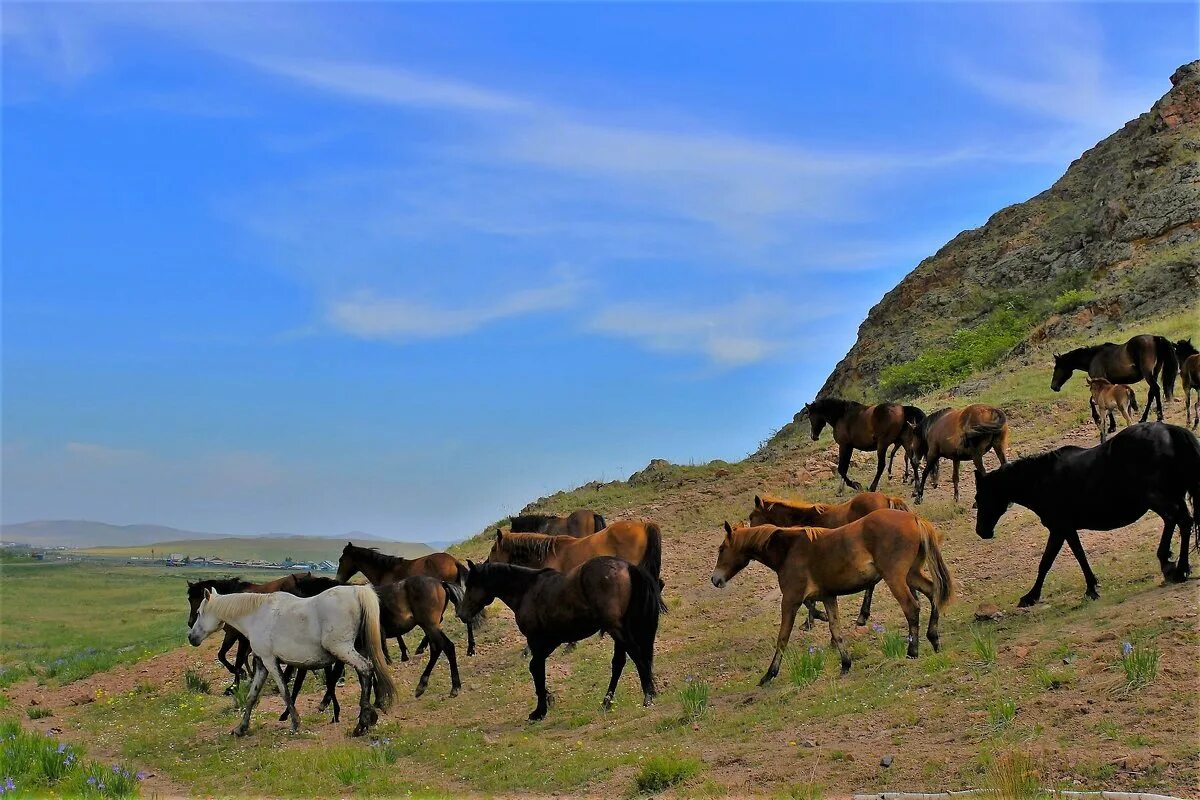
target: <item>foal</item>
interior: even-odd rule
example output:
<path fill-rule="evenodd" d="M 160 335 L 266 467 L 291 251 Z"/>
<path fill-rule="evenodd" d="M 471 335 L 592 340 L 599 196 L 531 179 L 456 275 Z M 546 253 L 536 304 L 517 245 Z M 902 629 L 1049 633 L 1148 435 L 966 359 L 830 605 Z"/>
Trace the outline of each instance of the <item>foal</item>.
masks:
<path fill-rule="evenodd" d="M 1185 398 L 1186 419 L 1189 426 L 1195 430 L 1200 423 L 1200 353 L 1192 344 L 1190 339 L 1184 339 L 1177 342 L 1175 346 L 1177 355 L 1180 362 L 1180 369 Z M 1193 417 L 1193 405 L 1191 396 L 1193 391 L 1198 394 Z"/>
<path fill-rule="evenodd" d="M 1115 419 L 1112 414 L 1114 410 L 1120 413 L 1125 421 L 1127 427 L 1133 424 L 1130 411 L 1137 412 L 1138 408 L 1135 394 L 1130 386 L 1123 384 L 1114 384 L 1103 378 L 1097 378 L 1086 381 L 1090 391 L 1090 406 L 1093 419 L 1099 428 L 1101 444 L 1106 441 L 1108 432 L 1116 431 Z M 1111 425 L 1107 429 L 1104 423 L 1106 415 Z"/>
<path fill-rule="evenodd" d="M 529 667 L 535 686 L 537 705 L 528 718 L 532 721 L 544 719 L 551 697 L 546 688 L 545 667 L 548 656 L 561 644 L 579 641 L 602 631 L 611 635 L 614 645 L 609 686 L 602 707 L 609 711 L 628 654 L 637 668 L 646 706 L 650 705 L 657 693 L 652 674 L 654 647 L 660 612 L 659 581 L 642 568 L 616 557 L 596 557 L 565 573 L 550 569 L 538 570 L 501 563 L 468 564 L 466 593 L 457 610 L 461 619 L 470 619 L 498 598 L 513 611 L 518 628 L 526 638 L 531 655 Z"/>
<path fill-rule="evenodd" d="M 920 607 L 913 591 L 922 593 L 932 601 L 927 636 L 936 653 L 939 648 L 938 620 L 940 611 L 951 599 L 954 583 L 938 546 L 939 535 L 931 523 L 905 511 L 883 509 L 842 527 L 831 530 L 807 527 L 783 528 L 769 525 L 734 529 L 727 523 L 711 581 L 716 588 L 724 588 L 752 559 L 776 571 L 781 591 L 781 620 L 775 654 L 759 685 L 764 685 L 778 674 L 800 604 L 819 598 L 825 605 L 833 645 L 838 649 L 843 674 L 850 669 L 851 659 L 839 629 L 837 596 L 856 593 L 884 579 L 903 609 L 909 628 L 907 657 L 917 657 Z M 923 565 L 930 570 L 929 578 L 920 571 Z"/>

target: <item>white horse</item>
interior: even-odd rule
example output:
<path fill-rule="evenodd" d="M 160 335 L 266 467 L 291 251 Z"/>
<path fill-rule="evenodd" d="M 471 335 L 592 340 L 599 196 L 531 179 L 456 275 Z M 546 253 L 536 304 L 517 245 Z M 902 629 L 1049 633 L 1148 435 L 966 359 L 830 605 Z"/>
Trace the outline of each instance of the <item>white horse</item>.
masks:
<path fill-rule="evenodd" d="M 290 713 L 293 733 L 299 726 L 299 718 L 280 671 L 280 663 L 313 669 L 344 661 L 356 670 L 360 684 L 360 716 L 353 735 L 362 735 L 379 718 L 369 702 L 373 683 L 379 708 L 387 710 L 395 696 L 395 683 L 386 668 L 381 644 L 379 600 L 371 586 L 339 586 L 309 598 L 302 598 L 283 592 L 260 594 L 239 592 L 221 596 L 215 589 L 207 590 L 188 635 L 189 642 L 195 647 L 227 623 L 245 635 L 256 658 L 255 670 L 242 720 L 232 733 L 241 737 L 248 731 L 252 711 L 258 700 L 268 673 L 274 679 Z M 356 650 L 355 643 L 361 634 L 366 643 L 370 660 Z"/>

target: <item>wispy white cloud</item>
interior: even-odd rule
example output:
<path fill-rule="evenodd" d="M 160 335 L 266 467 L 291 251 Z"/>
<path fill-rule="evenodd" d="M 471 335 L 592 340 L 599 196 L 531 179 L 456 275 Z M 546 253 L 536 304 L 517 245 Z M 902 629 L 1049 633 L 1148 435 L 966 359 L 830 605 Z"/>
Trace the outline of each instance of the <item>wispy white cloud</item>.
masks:
<path fill-rule="evenodd" d="M 80 462 L 88 462 L 101 465 L 114 465 L 127 464 L 146 460 L 149 456 L 143 451 L 127 448 L 118 448 L 100 444 L 87 442 L 72 441 L 65 444 L 64 451 L 68 456 Z"/>

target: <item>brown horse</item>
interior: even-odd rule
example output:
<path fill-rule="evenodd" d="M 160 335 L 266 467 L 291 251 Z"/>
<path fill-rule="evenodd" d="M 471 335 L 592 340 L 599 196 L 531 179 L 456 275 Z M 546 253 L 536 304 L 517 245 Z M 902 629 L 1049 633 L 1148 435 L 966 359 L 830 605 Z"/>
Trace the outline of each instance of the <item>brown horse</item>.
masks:
<path fill-rule="evenodd" d="M 661 584 L 661 533 L 657 524 L 651 521 L 622 520 L 614 523 L 598 533 L 579 539 L 568 536 L 555 536 L 533 533 L 505 533 L 498 528 L 487 562 L 492 563 L 509 563 L 532 568 L 548 568 L 566 572 L 593 558 L 601 556 L 615 556 L 645 569 Z"/>
<path fill-rule="evenodd" d="M 831 426 L 834 439 L 839 446 L 838 472 L 845 484 L 856 491 L 861 491 L 861 485 L 847 476 L 853 450 L 874 451 L 877 455 L 877 471 L 869 490 L 875 492 L 886 465 L 887 447 L 901 443 L 905 429 L 906 414 L 904 406 L 892 403 L 866 406 L 856 402 L 835 398 L 824 398 L 805 405 L 799 413 L 807 414 L 810 421 L 812 438 L 815 442 L 826 424 Z"/>
<path fill-rule="evenodd" d="M 1149 386 L 1146 406 L 1140 421 L 1146 422 L 1152 406 L 1156 403 L 1157 419 L 1163 421 L 1162 393 L 1158 381 L 1160 370 L 1167 401 L 1172 399 L 1176 374 L 1180 367 L 1174 346 L 1164 337 L 1145 334 L 1133 337 L 1124 344 L 1109 343 L 1076 349 L 1063 354 L 1054 354 L 1055 364 L 1051 384 L 1052 390 L 1059 391 L 1075 370 L 1085 371 L 1091 378 L 1104 378 L 1115 383 L 1135 383 L 1145 380 Z"/>
<path fill-rule="evenodd" d="M 839 630 L 837 597 L 858 592 L 884 579 L 903 610 L 909 626 L 908 657 L 918 656 L 920 606 L 913 591 L 922 593 L 932 601 L 927 636 L 935 651 L 939 648 L 938 620 L 940 611 L 952 597 L 953 582 L 938 545 L 939 536 L 932 524 L 908 512 L 883 508 L 849 524 L 832 530 L 808 527 L 784 528 L 770 525 L 733 529 L 727 521 L 711 582 L 721 589 L 753 559 L 776 571 L 781 591 L 781 622 L 774 656 L 759 685 L 764 685 L 777 675 L 794 625 L 796 610 L 807 600 L 821 600 L 825 605 L 833 645 L 838 649 L 843 674 L 849 670 L 852 662 Z M 930 578 L 920 571 L 923 565 L 930 570 Z"/>
<path fill-rule="evenodd" d="M 1006 414 L 1000 409 L 982 404 L 973 404 L 958 410 L 948 408 L 935 412 L 927 417 L 921 429 L 918 444 L 919 456 L 928 459 L 914 493 L 917 504 L 922 503 L 926 480 L 931 471 L 935 471 L 940 458 L 950 459 L 953 465 L 954 502 L 959 501 L 959 465 L 962 460 L 972 460 L 978 472 L 984 472 L 982 457 L 989 449 L 995 451 L 1002 466 L 1007 463 L 1008 429 Z"/>
<path fill-rule="evenodd" d="M 1105 424 L 1105 416 L 1111 419 L 1114 410 L 1120 413 L 1128 426 L 1133 424 L 1130 413 L 1138 410 L 1135 392 L 1126 384 L 1114 384 L 1103 378 L 1094 378 L 1087 381 L 1090 392 L 1090 406 L 1093 419 L 1099 428 L 1101 443 L 1105 442 L 1110 431 Z M 1115 431 L 1115 419 L 1110 430 Z"/>
<path fill-rule="evenodd" d="M 900 498 L 876 492 L 859 493 L 850 500 L 840 504 L 813 504 L 766 495 L 754 497 L 754 508 L 749 517 L 750 526 L 756 526 L 769 524 L 781 527 L 809 526 L 823 528 L 836 528 L 861 518 L 873 511 L 886 508 L 908 510 L 908 505 Z M 855 624 L 862 626 L 869 620 L 873 591 L 873 586 L 865 590 L 861 609 Z M 826 621 L 825 615 L 816 608 L 814 600 L 806 601 L 808 616 L 803 626 L 805 630 L 810 630 L 815 619 Z"/>
<path fill-rule="evenodd" d="M 512 532 L 542 533 L 552 535 L 565 535 L 580 538 L 593 534 L 608 526 L 602 515 L 588 509 L 580 509 L 566 516 L 559 516 L 536 513 L 518 515 L 510 518 L 510 528 Z"/>
<path fill-rule="evenodd" d="M 1185 407 L 1187 424 L 1195 430 L 1200 422 L 1200 353 L 1192 344 L 1190 339 L 1185 339 L 1177 342 L 1175 346 L 1178 359 L 1181 364 L 1180 370 L 1183 388 L 1185 392 Z M 1193 420 L 1193 407 L 1191 395 L 1194 390 L 1197 394 L 1197 399 L 1195 407 L 1195 415 Z"/>
<path fill-rule="evenodd" d="M 398 582 L 412 576 L 422 575 L 460 586 L 465 586 L 466 566 L 448 553 L 438 552 L 412 559 L 380 553 L 376 548 L 358 547 L 349 542 L 344 548 L 338 563 L 337 580 L 343 584 L 360 571 L 372 585 L 377 586 Z M 467 656 L 475 655 L 473 623 L 467 623 L 468 641 Z M 407 651 L 402 637 L 397 637 L 401 652 L 401 661 L 408 661 Z M 418 646 L 417 653 L 422 652 L 427 643 L 427 639 Z"/>

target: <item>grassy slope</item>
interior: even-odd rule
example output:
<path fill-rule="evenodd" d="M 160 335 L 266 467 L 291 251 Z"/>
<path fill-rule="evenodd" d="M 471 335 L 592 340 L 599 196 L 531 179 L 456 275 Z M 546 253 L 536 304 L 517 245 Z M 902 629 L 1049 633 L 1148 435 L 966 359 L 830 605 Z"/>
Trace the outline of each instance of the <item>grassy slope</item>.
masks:
<path fill-rule="evenodd" d="M 294 537 L 250 537 L 209 540 L 191 540 L 160 542 L 152 545 L 117 547 L 94 547 L 81 550 L 85 554 L 125 558 L 150 556 L 152 552 L 159 558 L 174 552 L 190 556 L 215 556 L 227 559 L 280 561 L 288 557 L 297 562 L 330 560 L 336 563 L 346 540 L 342 538 Z M 359 543 L 392 554 L 411 558 L 434 552 L 424 544 L 406 542 L 378 542 L 372 541 Z"/>
<path fill-rule="evenodd" d="M 1046 766 L 1046 780 L 1073 786 L 1142 787 L 1195 796 L 1198 779 L 1197 585 L 1162 587 L 1152 553 L 1158 530 L 1154 518 L 1122 531 L 1084 537 L 1104 597 L 1097 603 L 1084 602 L 1077 565 L 1063 557 L 1052 572 L 1039 608 L 1017 612 L 1014 601 L 1028 588 L 1045 535 L 1030 514 L 1017 508 L 1004 519 L 995 542 L 977 540 L 969 508 L 953 506 L 945 481 L 921 509 L 943 532 L 960 595 L 942 621 L 943 653 L 934 657 L 924 642 L 918 662 L 887 660 L 874 631 L 846 629 L 856 664 L 850 676 L 838 678 L 828 657 L 825 674 L 810 686 L 792 686 L 785 673 L 766 690 L 754 686 L 770 657 L 778 618 L 778 591 L 766 570 L 754 564 L 724 593 L 707 585 L 722 519 L 744 519 L 753 493 L 766 489 L 821 499 L 834 497 L 829 439 L 812 444 L 806 432 L 787 425 L 761 452 L 741 463 L 669 468 L 652 484 L 615 483 L 553 495 L 542 503 L 550 511 L 594 506 L 611 518 L 648 515 L 662 523 L 665 541 L 664 568 L 670 612 L 660 630 L 656 668 L 663 695 L 652 710 L 638 707 L 634 677 L 627 671 L 611 715 L 599 712 L 610 652 L 608 641 L 584 641 L 573 654 L 556 653 L 547 672 L 557 700 L 548 720 L 533 727 L 524 722 L 533 693 L 509 612 L 497 606 L 480 636 L 480 656 L 463 662 L 465 692 L 450 701 L 444 664 L 435 671 L 431 692 L 417 701 L 405 694 L 377 731 L 391 740 L 393 763 L 373 757 L 365 744 L 345 739 L 356 686 L 343 691 L 348 713 L 341 726 L 326 726 L 315 714 L 316 682 L 302 700 L 305 731 L 294 739 L 271 716 L 279 701 L 267 699 L 247 740 L 224 736 L 233 721 L 226 698 L 188 695 L 182 688 L 183 666 L 195 665 L 218 680 L 210 650 L 160 655 L 162 684 L 149 694 L 121 694 L 73 713 L 68 724 L 101 748 L 208 792 L 325 795 L 347 789 L 376 794 L 430 791 L 628 793 L 639 766 L 654 755 L 671 754 L 700 758 L 704 767 L 681 794 L 780 794 L 809 779 L 839 792 L 871 788 L 942 789 L 980 785 L 989 758 L 1012 749 L 1031 752 Z M 1049 392 L 1048 352 L 1037 351 L 966 383 L 973 390 L 952 400 L 997 402 L 1011 413 L 1015 451 L 1027 455 L 1064 440 L 1091 440 L 1083 383 L 1075 379 L 1061 395 Z M 1140 692 L 1120 692 L 1117 653 L 1122 640 L 1149 641 L 1163 653 L 1158 681 Z M 994 627 L 999 652 L 995 665 L 982 664 L 972 646 L 973 609 L 981 602 L 996 602 L 1008 615 Z M 696 724 L 683 721 L 678 689 L 691 675 L 712 685 L 711 710 Z M 1173 337 L 1197 333 L 1194 308 L 1148 327 Z M 894 601 L 881 589 L 873 617 L 893 630 L 903 621 Z M 1005 700 L 1017 704 L 1013 722 L 994 726 L 988 711 Z M 797 630 L 792 644 L 824 646 L 828 633 L 819 627 L 809 635 Z M 483 557 L 488 537 L 484 534 L 458 548 L 462 556 Z M 395 668 L 401 687 L 414 686 L 420 661 Z M 920 399 L 926 409 L 948 403 L 945 395 Z M 1169 419 L 1182 420 L 1182 403 L 1170 405 Z M 461 625 L 448 622 L 451 637 L 462 643 Z M 883 755 L 896 756 L 890 770 L 877 765 Z M 897 479 L 884 488 L 907 495 Z M 971 476 L 965 475 L 964 497 L 971 496 Z M 1048 676 L 1066 684 L 1049 690 Z"/>

